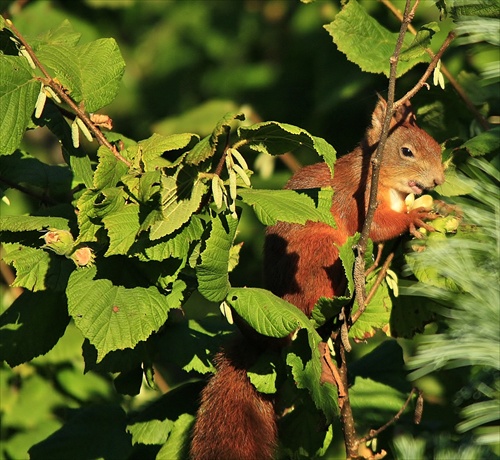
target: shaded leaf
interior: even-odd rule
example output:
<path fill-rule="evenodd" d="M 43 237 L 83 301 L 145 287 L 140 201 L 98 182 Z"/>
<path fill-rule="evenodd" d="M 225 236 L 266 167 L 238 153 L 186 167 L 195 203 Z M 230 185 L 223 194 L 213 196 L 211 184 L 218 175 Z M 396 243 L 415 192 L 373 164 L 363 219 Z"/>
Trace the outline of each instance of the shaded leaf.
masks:
<path fill-rule="evenodd" d="M 117 405 L 106 404 L 108 405 L 95 405 L 75 411 L 74 416 L 59 430 L 42 442 L 31 447 L 29 451 L 30 459 L 39 460 L 51 458 L 71 458 L 75 460 L 87 460 L 91 458 L 127 458 L 132 450 L 131 437 L 126 431 L 126 415 L 122 408 Z"/>
<path fill-rule="evenodd" d="M 61 292 L 47 291 L 33 293 L 25 290 L 0 317 L 0 361 L 4 360 L 13 367 L 30 360 L 51 350 L 63 334 L 70 319 L 67 312 L 65 295 Z"/>

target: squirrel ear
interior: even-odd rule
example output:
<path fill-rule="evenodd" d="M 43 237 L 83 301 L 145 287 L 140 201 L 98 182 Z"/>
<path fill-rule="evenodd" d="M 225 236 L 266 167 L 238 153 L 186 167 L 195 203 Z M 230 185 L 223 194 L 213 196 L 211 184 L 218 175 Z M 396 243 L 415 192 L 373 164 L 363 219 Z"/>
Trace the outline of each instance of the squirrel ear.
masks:
<path fill-rule="evenodd" d="M 369 145 L 373 145 L 379 141 L 382 130 L 387 104 L 385 100 L 381 95 L 377 93 L 378 101 L 376 106 L 372 114 L 372 119 L 371 126 L 368 130 L 366 134 L 366 138 L 369 144 Z"/>
<path fill-rule="evenodd" d="M 393 116 L 393 120 L 391 122 L 391 127 L 396 124 L 400 124 L 409 123 L 413 124 L 417 121 L 411 104 L 408 99 L 402 106 L 400 106 Z"/>
<path fill-rule="evenodd" d="M 379 141 L 383 126 L 387 106 L 387 102 L 381 95 L 377 93 L 378 98 L 378 102 L 372 114 L 372 123 L 366 134 L 366 138 L 368 141 L 369 145 L 373 145 Z M 395 126 L 406 123 L 415 124 L 416 120 L 410 101 L 407 101 L 398 108 L 391 119 L 390 127 L 391 131 Z"/>

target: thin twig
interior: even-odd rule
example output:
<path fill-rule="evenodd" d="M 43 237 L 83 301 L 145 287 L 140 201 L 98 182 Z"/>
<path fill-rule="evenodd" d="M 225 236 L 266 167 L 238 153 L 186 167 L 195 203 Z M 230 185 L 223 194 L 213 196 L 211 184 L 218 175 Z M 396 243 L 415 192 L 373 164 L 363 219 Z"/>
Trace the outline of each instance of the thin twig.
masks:
<path fill-rule="evenodd" d="M 395 416 L 390 420 L 382 426 L 376 430 L 370 430 L 369 434 L 365 436 L 360 439 L 360 443 L 366 442 L 376 437 L 391 425 L 398 421 L 401 416 L 406 409 L 412 398 L 414 394 L 418 391 L 416 388 L 412 388 L 411 392 L 403 405 Z"/>
<path fill-rule="evenodd" d="M 419 80 L 417 84 L 400 99 L 394 103 L 394 109 L 396 110 L 400 107 L 407 101 L 413 97 L 424 85 L 426 81 L 434 70 L 436 66 L 441 58 L 444 52 L 448 47 L 456 35 L 454 32 L 449 32 L 447 37 L 441 46 L 438 52 L 434 56 L 423 75 Z"/>
<path fill-rule="evenodd" d="M 57 201 L 47 195 L 40 195 L 36 193 L 30 189 L 11 180 L 1 175 L 0 176 L 0 182 L 2 182 L 10 188 L 15 189 L 39 201 L 44 204 L 53 205 L 57 204 Z"/>
<path fill-rule="evenodd" d="M 376 257 L 374 262 L 365 272 L 365 278 L 373 271 L 378 267 L 382 254 L 384 246 L 384 243 L 378 243 L 377 248 L 377 252 Z"/>
<path fill-rule="evenodd" d="M 41 71 L 45 78 L 40 79 L 44 85 L 48 86 L 53 89 L 62 100 L 75 112 L 77 117 L 81 119 L 90 131 L 93 133 L 99 144 L 108 148 L 118 160 L 130 167 L 130 162 L 121 155 L 116 148 L 108 141 L 100 130 L 90 119 L 87 115 L 75 102 L 67 93 L 62 85 L 52 78 L 44 66 L 35 54 L 33 50 L 24 37 L 14 25 L 11 20 L 7 19 L 6 23 L 19 40 L 35 64 Z"/>
<path fill-rule="evenodd" d="M 389 254 L 377 276 L 377 278 L 375 282 L 367 296 L 366 295 L 365 304 L 367 305 L 369 304 L 386 275 L 388 269 L 394 257 L 394 253 Z M 350 323 L 350 328 L 357 321 L 363 312 L 358 309 L 352 316 Z"/>
<path fill-rule="evenodd" d="M 468 109 L 474 116 L 475 118 L 484 130 L 489 130 L 490 126 L 488 122 L 476 107 L 463 88 L 447 68 L 443 62 L 441 65 L 441 71 L 446 77 L 453 88 L 464 102 Z M 379 0 L 401 21 L 403 20 L 403 16 L 400 10 L 392 4 L 391 0 Z M 409 23 L 408 29 L 413 35 L 417 35 L 417 30 Z M 434 52 L 429 48 L 424 49 L 428 55 L 434 58 Z"/>
<path fill-rule="evenodd" d="M 360 238 L 356 247 L 357 251 L 354 270 L 354 277 L 359 316 L 365 311 L 366 307 L 365 276 L 365 261 L 364 257 L 367 245 L 369 234 L 377 205 L 377 196 L 380 167 L 383 157 L 383 153 L 388 136 L 392 117 L 394 113 L 394 101 L 397 72 L 397 66 L 405 35 L 409 24 L 420 1 L 416 0 L 412 9 L 411 6 L 411 0 L 407 0 L 403 19 L 394 52 L 390 59 L 390 75 L 389 79 L 387 103 L 383 126 L 377 149 L 372 159 L 372 169 L 370 187 L 369 204 Z"/>

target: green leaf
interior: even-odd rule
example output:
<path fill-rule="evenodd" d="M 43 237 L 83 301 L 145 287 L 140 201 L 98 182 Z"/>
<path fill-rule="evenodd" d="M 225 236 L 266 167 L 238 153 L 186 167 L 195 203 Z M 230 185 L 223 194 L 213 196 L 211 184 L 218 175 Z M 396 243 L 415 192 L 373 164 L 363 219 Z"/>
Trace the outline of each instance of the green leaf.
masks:
<path fill-rule="evenodd" d="M 349 393 L 354 417 L 361 432 L 383 425 L 395 415 L 403 406 L 408 395 L 406 392 L 403 393 L 392 387 L 383 383 L 377 382 L 371 379 L 357 376 L 353 386 L 349 388 Z"/>
<path fill-rule="evenodd" d="M 51 458 L 71 458 L 75 460 L 84 460 L 92 458 L 114 458 L 118 459 L 128 458 L 132 450 L 131 437 L 126 431 L 126 415 L 123 409 L 117 405 L 105 404 L 107 405 L 94 405 L 78 410 L 74 416 L 59 430 L 42 442 L 31 447 L 29 451 L 30 459 L 39 460 Z"/>
<path fill-rule="evenodd" d="M 334 225 L 333 219 L 330 212 L 332 193 L 330 189 L 301 191 L 287 190 L 238 189 L 238 194 L 246 204 L 252 206 L 257 217 L 264 225 L 273 225 L 280 221 L 304 224 L 308 221 L 316 222 L 321 221 Z M 318 206 L 314 205 L 317 201 Z"/>
<path fill-rule="evenodd" d="M 377 290 L 363 313 L 350 329 L 349 334 L 350 337 L 357 340 L 365 340 L 373 336 L 377 330 L 381 329 L 387 332 L 388 325 L 390 320 L 392 306 L 392 302 L 386 282 L 384 279 L 377 288 Z M 369 293 L 376 280 L 379 269 L 372 272 L 367 280 L 366 289 Z M 357 302 L 353 309 L 353 313 L 357 312 L 358 306 Z"/>
<path fill-rule="evenodd" d="M 4 177 L 8 177 L 11 182 L 18 184 L 24 184 L 30 187 L 36 187 L 41 189 L 52 198 L 61 201 L 65 200 L 71 188 L 73 176 L 71 171 L 67 166 L 53 165 L 46 164 L 35 158 L 18 150 L 12 154 L 3 156 L 0 163 L 0 174 Z M 5 187 L 4 183 L 1 187 Z"/>
<path fill-rule="evenodd" d="M 282 359 L 274 350 L 259 356 L 258 360 L 248 370 L 247 374 L 252 384 L 257 390 L 258 392 L 266 394 L 275 394 L 277 391 L 277 369 L 280 365 Z"/>
<path fill-rule="evenodd" d="M 420 27 L 420 29 L 410 45 L 401 52 L 400 57 L 400 61 L 407 61 L 418 58 L 426 53 L 426 48 L 430 46 L 431 39 L 435 33 L 439 32 L 439 27 L 437 23 L 431 22 Z"/>
<path fill-rule="evenodd" d="M 480 156 L 500 151 L 500 127 L 495 127 L 490 130 L 483 132 L 465 142 L 463 145 L 472 156 Z"/>
<path fill-rule="evenodd" d="M 72 139 L 71 128 L 59 109 L 52 103 L 47 103 L 41 117 L 37 123 L 41 126 L 47 126 L 56 136 L 61 141 L 63 155 L 65 160 L 70 166 L 74 176 L 74 180 L 78 182 L 82 182 L 87 188 L 91 188 L 93 183 L 93 172 L 90 159 L 83 148 L 75 148 Z"/>
<path fill-rule="evenodd" d="M 96 273 L 96 267 L 74 271 L 70 277 L 67 292 L 69 313 L 74 318 L 75 323 L 82 333 L 98 350 L 98 362 L 110 351 L 127 348 L 134 348 L 139 342 L 147 339 L 152 333 L 157 331 L 166 321 L 169 309 L 180 307 L 179 297 L 186 285 L 182 282 L 174 283 L 171 294 L 165 296 L 158 292 L 156 287 L 143 288 L 139 287 L 128 289 L 122 286 L 114 286 L 109 280 L 103 279 L 94 280 Z"/>
<path fill-rule="evenodd" d="M 176 422 L 182 414 L 188 414 L 192 415 L 196 412 L 197 406 L 196 402 L 199 397 L 199 393 L 203 386 L 203 382 L 199 381 L 190 381 L 176 387 L 152 402 L 137 412 L 131 414 L 127 430 L 132 436 L 132 444 L 160 445 L 166 442 L 175 426 Z"/>
<path fill-rule="evenodd" d="M 199 178 L 198 180 L 196 170 L 184 167 L 178 171 L 174 177 L 162 177 L 161 184 L 161 219 L 151 224 L 150 237 L 152 240 L 156 240 L 172 233 L 188 221 L 194 212 L 198 210 L 203 196 L 206 190 L 206 186 Z M 143 222 L 142 229 L 147 228 L 147 224 Z"/>
<path fill-rule="evenodd" d="M 13 265 L 16 270 L 16 278 L 12 286 L 22 287 L 34 292 L 50 289 L 61 291 L 65 290 L 67 281 L 71 272 L 74 268 L 74 264 L 67 259 L 48 252 L 42 249 L 38 249 L 16 244 L 4 244 L 6 252 L 3 259 L 5 263 Z"/>
<path fill-rule="evenodd" d="M 211 222 L 210 233 L 205 243 L 206 245 L 201 255 L 201 261 L 196 268 L 196 275 L 198 282 L 198 290 L 206 299 L 215 302 L 220 302 L 225 298 L 230 288 L 228 273 L 230 254 L 230 250 L 232 246 L 238 224 L 238 220 L 233 218 L 231 215 L 220 213 Z"/>
<path fill-rule="evenodd" d="M 82 99 L 85 103 L 85 108 L 87 112 L 93 112 L 107 105 L 112 102 L 118 92 L 119 87 L 125 68 L 125 63 L 122 57 L 118 46 L 115 40 L 111 38 L 101 39 L 76 47 L 77 55 L 79 59 L 79 70 L 81 74 L 82 84 Z"/>
<path fill-rule="evenodd" d="M 69 321 L 64 293 L 52 291 L 47 291 L 32 293 L 26 289 L 0 317 L 0 361 L 6 360 L 9 365 L 13 367 L 30 360 L 51 350 L 63 334 Z"/>
<path fill-rule="evenodd" d="M 273 294 L 269 291 L 258 288 L 231 288 L 228 293 L 226 301 L 250 326 L 258 332 L 267 336 L 280 338 L 285 337 L 299 328 L 305 327 L 309 327 L 309 321 L 305 315 L 298 308 Z"/>
<path fill-rule="evenodd" d="M 462 16 L 468 17 L 471 16 L 475 16 L 487 18 L 493 18 L 500 19 L 498 4 L 496 0 L 480 0 L 475 2 L 455 2 L 451 8 L 451 14 L 454 19 L 461 19 Z"/>
<path fill-rule="evenodd" d="M 342 296 L 331 299 L 323 297 L 320 297 L 316 303 L 311 313 L 311 319 L 314 323 L 314 327 L 317 328 L 321 326 L 331 319 L 337 316 L 341 311 L 342 307 L 348 303 L 351 297 L 346 297 Z"/>
<path fill-rule="evenodd" d="M 10 154 L 18 148 L 25 131 L 30 123 L 41 86 L 40 82 L 34 79 L 32 75 L 33 71 L 24 57 L 18 57 L 2 55 L 0 59 L 0 111 L 2 119 L 2 128 L 0 131 L 0 155 Z"/>
<path fill-rule="evenodd" d="M 102 219 L 104 226 L 108 232 L 108 236 L 110 240 L 109 246 L 105 254 L 107 256 L 121 254 L 127 254 L 130 248 L 135 241 L 140 228 L 139 215 L 139 205 L 135 204 L 126 204 L 123 202 L 122 206 L 118 209 L 105 215 Z"/>
<path fill-rule="evenodd" d="M 136 147 L 137 151 L 140 152 L 145 171 L 153 171 L 158 168 L 165 167 L 170 168 L 178 165 L 183 160 L 185 151 L 190 149 L 199 141 L 199 137 L 195 134 L 186 133 L 182 134 L 175 134 L 168 136 L 162 136 L 155 133 L 150 138 L 140 141 Z M 174 154 L 175 158 L 171 158 Z"/>
<path fill-rule="evenodd" d="M 122 176 L 127 173 L 128 168 L 126 164 L 120 161 L 118 161 L 111 151 L 106 146 L 101 146 L 98 151 L 99 162 L 93 178 L 93 184 L 96 189 L 103 189 L 109 187 L 115 187 Z"/>
<path fill-rule="evenodd" d="M 320 337 L 314 329 L 310 328 L 309 330 L 299 330 L 296 338 L 292 343 L 286 358 L 286 362 L 290 367 L 294 382 L 299 389 L 307 389 L 317 409 L 321 410 L 325 415 L 328 422 L 330 422 L 338 415 L 337 396 L 337 390 L 335 386 L 330 383 L 322 381 L 322 358 L 319 346 L 321 341 Z"/>
<path fill-rule="evenodd" d="M 332 37 L 339 50 L 345 54 L 348 60 L 358 65 L 363 71 L 375 73 L 384 73 L 388 78 L 390 69 L 390 59 L 393 54 L 399 34 L 390 32 L 371 16 L 366 11 L 356 0 L 350 0 L 336 16 L 334 21 L 324 27 Z M 426 54 L 422 54 L 405 61 L 401 60 L 398 64 L 397 77 L 401 76 L 417 64 L 421 62 L 428 62 L 431 58 Z M 406 33 L 402 53 L 411 46 L 411 35 Z"/>
<path fill-rule="evenodd" d="M 40 231 L 49 229 L 69 230 L 68 220 L 60 217 L 48 217 L 26 216 L 5 216 L 0 219 L 0 232 L 5 231 L 15 232 L 32 231 Z"/>
<path fill-rule="evenodd" d="M 242 127 L 238 128 L 238 135 L 240 139 L 246 141 L 244 145 L 248 145 L 251 149 L 260 153 L 264 152 L 273 155 L 279 155 L 287 152 L 291 152 L 298 148 L 306 148 L 314 151 L 324 158 L 331 169 L 335 161 L 336 153 L 332 146 L 323 139 L 318 137 L 314 137 L 305 130 L 292 125 L 270 121 Z"/>
<path fill-rule="evenodd" d="M 83 194 L 78 199 L 76 206 L 78 211 L 77 213 L 77 217 L 79 229 L 79 235 L 76 242 L 78 244 L 84 242 L 92 242 L 97 241 L 96 233 L 103 227 L 100 219 L 97 215 L 95 207 L 95 201 L 100 195 L 100 193 L 93 190 L 85 190 Z"/>
<path fill-rule="evenodd" d="M 190 414 L 182 414 L 175 423 L 173 428 L 167 441 L 156 455 L 156 460 L 181 460 L 186 458 L 186 446 L 190 441 L 190 437 L 195 419 L 195 416 Z"/>
<path fill-rule="evenodd" d="M 373 350 L 359 359 L 353 362 L 349 368 L 349 372 L 356 378 L 358 377 L 369 378 L 374 381 L 386 384 L 402 392 L 410 392 L 412 386 L 407 379 L 407 374 L 406 365 L 403 356 L 403 350 L 397 341 L 393 339 L 389 339 L 384 341 Z"/>
<path fill-rule="evenodd" d="M 229 134 L 232 126 L 236 120 L 244 120 L 244 115 L 240 113 L 228 113 L 219 121 L 211 136 L 203 139 L 186 155 L 185 162 L 188 164 L 198 165 L 202 162 L 212 157 L 217 153 L 221 155 L 227 143 Z"/>
<path fill-rule="evenodd" d="M 161 261 L 171 257 L 182 259 L 188 254 L 192 243 L 200 240 L 205 229 L 202 220 L 195 215 L 193 215 L 188 223 L 170 235 L 162 238 L 153 242 L 144 238 L 133 248 L 131 252 L 135 251 L 144 254 L 145 260 L 156 260 Z"/>
<path fill-rule="evenodd" d="M 187 372 L 195 371 L 201 374 L 213 373 L 215 369 L 212 363 L 212 358 L 219 350 L 227 336 L 233 330 L 225 320 L 223 324 L 220 316 L 212 316 L 197 320 L 191 320 L 178 323 L 169 326 L 164 335 L 163 333 L 156 343 L 159 351 L 158 359 L 160 363 L 166 363 L 167 366 L 173 363 Z M 175 354 L 170 353 L 173 348 L 177 350 Z M 177 346 L 182 343 L 182 347 Z"/>

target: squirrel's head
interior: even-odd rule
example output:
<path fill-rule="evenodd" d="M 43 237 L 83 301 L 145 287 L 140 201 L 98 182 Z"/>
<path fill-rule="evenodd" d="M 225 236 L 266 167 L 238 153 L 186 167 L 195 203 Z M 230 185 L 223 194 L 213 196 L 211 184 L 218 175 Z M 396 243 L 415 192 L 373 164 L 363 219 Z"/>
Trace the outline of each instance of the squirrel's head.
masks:
<path fill-rule="evenodd" d="M 429 190 L 444 182 L 444 171 L 441 156 L 441 146 L 429 135 L 417 126 L 415 115 L 409 102 L 400 106 L 394 114 L 391 121 L 389 134 L 384 151 L 380 173 L 380 183 L 402 194 L 408 194 L 413 193 L 419 195 L 425 190 Z M 385 100 L 379 96 L 379 100 L 372 116 L 372 125 L 366 133 L 366 141 L 374 150 L 379 140 L 383 125 L 387 104 Z"/>

